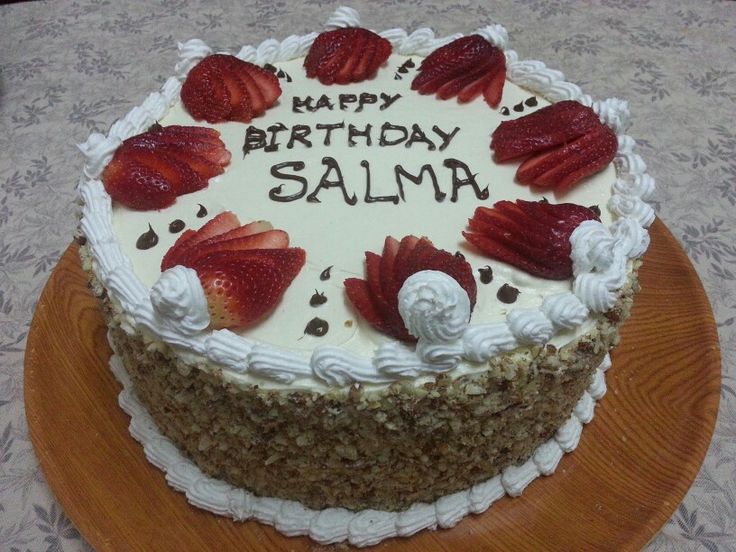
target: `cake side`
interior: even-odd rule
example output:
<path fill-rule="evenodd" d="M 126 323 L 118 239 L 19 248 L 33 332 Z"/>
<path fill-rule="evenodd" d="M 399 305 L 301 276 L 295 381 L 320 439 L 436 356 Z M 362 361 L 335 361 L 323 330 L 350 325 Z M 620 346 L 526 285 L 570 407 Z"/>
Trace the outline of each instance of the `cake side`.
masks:
<path fill-rule="evenodd" d="M 206 473 L 259 495 L 295 500 L 311 508 L 341 507 L 358 510 L 368 508 L 393 511 L 405 509 L 415 502 L 430 502 L 493 477 L 508 467 L 521 464 L 567 420 L 605 354 L 617 343 L 619 326 L 627 318 L 638 286 L 634 269 L 615 306 L 597 319 L 593 330 L 561 348 L 536 346 L 490 359 L 486 371 L 453 379 L 441 374 L 436 381 L 418 386 L 411 382 L 394 383 L 382 389 L 365 389 L 358 385 L 324 394 L 306 390 L 281 391 L 249 386 L 237 387 L 222 380 L 216 367 L 192 366 L 181 361 L 173 350 L 140 334 L 131 337 L 120 327 L 120 317 L 93 276 L 90 285 L 100 300 L 113 344 L 133 382 L 136 393 L 164 435 L 170 439 Z M 89 254 L 81 247 L 83 259 Z"/>

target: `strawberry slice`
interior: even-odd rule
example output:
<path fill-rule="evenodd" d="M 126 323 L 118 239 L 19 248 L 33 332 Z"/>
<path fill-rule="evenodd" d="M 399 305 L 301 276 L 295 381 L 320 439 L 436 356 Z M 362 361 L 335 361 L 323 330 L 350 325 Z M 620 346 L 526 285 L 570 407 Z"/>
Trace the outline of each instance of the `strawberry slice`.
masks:
<path fill-rule="evenodd" d="M 360 82 L 373 76 L 381 65 L 387 60 L 392 50 L 390 42 L 373 32 L 363 28 L 350 27 L 338 29 L 321 33 L 314 41 L 304 61 L 304 66 L 308 78 L 316 78 L 324 85 L 338 84 L 347 84 L 351 82 Z"/>
<path fill-rule="evenodd" d="M 148 131 L 125 140 L 115 152 L 111 161 L 103 172 L 102 179 L 104 186 L 113 199 L 131 208 L 142 210 L 159 209 L 171 205 L 177 196 L 196 191 L 206 187 L 210 178 L 222 173 L 231 156 L 220 139 L 217 131 L 184 126 L 161 127 L 157 126 Z M 145 186 L 152 187 L 148 191 Z"/>
<path fill-rule="evenodd" d="M 545 200 L 534 202 L 518 200 L 514 202 L 506 201 L 497 202 L 492 209 L 484 207 L 478 207 L 469 222 L 470 231 L 464 231 L 462 236 L 487 256 L 516 267 L 536 277 L 557 280 L 563 280 L 572 277 L 572 269 L 570 236 L 580 223 L 586 220 L 600 220 L 592 210 L 572 203 L 552 204 Z"/>
<path fill-rule="evenodd" d="M 460 102 L 470 101 L 483 91 L 485 100 L 492 108 L 496 108 L 500 102 L 506 73 L 505 56 L 502 51 L 479 35 L 470 35 L 458 39 L 436 50 L 424 59 L 420 66 L 419 71 L 412 83 L 411 88 L 424 95 L 437 93 L 437 97 L 444 100 L 457 96 Z"/>
<path fill-rule="evenodd" d="M 264 102 L 264 111 L 272 106 L 280 96 L 282 92 L 278 79 L 275 74 L 260 67 L 252 64 L 248 64 L 243 68 L 253 80 L 259 89 L 262 98 Z"/>
<path fill-rule="evenodd" d="M 214 54 L 204 58 L 191 70 L 182 86 L 181 97 L 183 105 L 194 119 L 215 123 L 230 121 L 250 122 L 253 117 L 261 114 L 272 105 L 281 94 L 280 86 L 275 75 L 255 65 L 227 54 Z"/>
<path fill-rule="evenodd" d="M 553 188 L 564 191 L 583 179 L 604 169 L 614 158 L 619 143 L 614 132 L 600 121 L 592 109 L 573 101 L 563 101 L 541 109 L 531 114 L 512 121 L 503 122 L 492 135 L 491 146 L 498 162 L 533 154 L 517 168 L 516 178 L 521 183 L 546 188 Z"/>
<path fill-rule="evenodd" d="M 436 248 L 429 239 L 406 236 L 400 242 L 390 236 L 385 239 L 382 256 L 366 251 L 366 280 L 351 277 L 344 282 L 348 299 L 360 315 L 377 330 L 402 341 L 413 342 L 417 339 L 408 333 L 398 309 L 398 294 L 401 287 L 409 276 L 423 270 L 439 270 L 456 279 L 469 295 L 472 310 L 476 300 L 476 286 L 471 267 L 459 253 L 453 254 Z"/>
<path fill-rule="evenodd" d="M 240 226 L 240 222 L 235 214 L 229 211 L 225 211 L 215 216 L 198 230 L 194 232 L 190 231 L 184 232 L 180 237 L 164 256 L 162 260 L 161 267 L 162 272 L 180 263 L 178 262 L 181 257 L 185 256 L 188 250 L 196 245 L 216 236 L 223 234 Z"/>
<path fill-rule="evenodd" d="M 259 249 L 241 251 L 217 251 L 197 259 L 191 266 L 197 273 L 204 291 L 213 328 L 224 328 L 241 327 L 251 325 L 272 312 L 288 287 L 304 265 L 306 258 L 304 250 L 299 248 Z"/>
<path fill-rule="evenodd" d="M 164 178 L 161 174 L 147 166 L 133 161 L 127 161 L 114 157 L 103 171 L 102 179 L 105 189 L 112 199 L 132 209 L 138 210 L 161 209 L 169 206 L 174 203 L 177 194 L 170 182 Z"/>
<path fill-rule="evenodd" d="M 209 123 L 215 123 L 228 120 L 231 109 L 231 104 L 228 90 L 223 80 L 222 69 L 216 55 L 206 57 L 194 67 L 191 70 L 181 88 L 180 95 L 184 107 L 195 120 L 203 120 Z"/>
<path fill-rule="evenodd" d="M 152 149 L 138 148 L 123 144 L 118 151 L 120 156 L 128 162 L 134 162 L 146 166 L 159 173 L 163 178 L 169 182 L 177 196 L 192 192 L 207 187 L 207 181 L 200 178 L 198 174 L 186 163 L 178 160 L 158 148 Z"/>
<path fill-rule="evenodd" d="M 602 124 L 593 110 L 577 102 L 569 100 L 556 103 L 514 120 L 502 122 L 492 134 L 491 147 L 495 154 L 496 161 L 501 162 L 539 152 L 571 141 L 598 127 Z"/>
<path fill-rule="evenodd" d="M 217 236 L 196 245 L 196 247 L 190 247 L 178 257 L 177 263 L 186 266 L 190 266 L 198 259 L 211 253 L 222 251 L 241 251 L 257 249 L 284 249 L 288 247 L 289 243 L 289 238 L 287 233 L 281 230 L 271 230 L 238 238 L 226 239 L 222 239 L 222 236 Z"/>

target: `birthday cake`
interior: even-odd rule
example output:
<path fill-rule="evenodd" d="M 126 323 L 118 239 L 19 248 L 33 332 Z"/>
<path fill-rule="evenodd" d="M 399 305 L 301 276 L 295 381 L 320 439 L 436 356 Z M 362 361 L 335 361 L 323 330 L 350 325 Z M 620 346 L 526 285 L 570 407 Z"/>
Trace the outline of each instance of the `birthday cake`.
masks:
<path fill-rule="evenodd" d="M 129 386 L 123 406 L 134 415 L 131 430 L 144 443 L 147 456 L 197 505 L 237 519 L 256 518 L 289 535 L 307 534 L 318 541 L 364 545 L 427 528 L 450 527 L 469 513 L 480 513 L 505 494 L 518 495 L 536 476 L 552 473 L 565 452 L 573 450 L 605 387 L 603 374 L 637 289 L 636 273 L 654 215 L 646 201 L 655 186 L 625 129 L 629 111 L 622 100 L 594 101 L 542 62 L 518 60 L 501 25 L 488 25 L 471 34 L 437 38 L 430 29 L 373 31 L 363 28 L 354 9 L 339 8 L 323 32 L 243 47 L 238 53 L 217 52 L 197 39 L 181 44 L 175 76 L 103 134 L 94 134 L 81 146 L 86 162 L 81 183 L 80 254 L 108 326 L 116 373 Z"/>

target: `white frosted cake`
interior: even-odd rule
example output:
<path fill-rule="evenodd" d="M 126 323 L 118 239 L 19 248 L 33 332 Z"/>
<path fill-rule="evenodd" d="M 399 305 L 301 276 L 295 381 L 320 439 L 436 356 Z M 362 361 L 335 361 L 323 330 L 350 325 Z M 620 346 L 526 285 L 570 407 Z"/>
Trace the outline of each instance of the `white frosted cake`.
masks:
<path fill-rule="evenodd" d="M 128 385 L 121 403 L 133 417 L 131 428 L 153 462 L 168 471 L 167 479 L 196 505 L 239 519 L 255 518 L 289 535 L 306 534 L 323 543 L 343 541 L 362 546 L 427 528 L 450 527 L 469 513 L 480 513 L 504 494 L 518 495 L 537 475 L 552 473 L 564 452 L 572 450 L 604 389 L 603 372 L 637 288 L 636 272 L 654 215 L 646 201 L 655 186 L 624 127 L 629 113 L 621 100 L 594 101 L 541 62 L 518 60 L 501 25 L 488 25 L 470 34 L 461 56 L 491 55 L 470 79 L 453 74 L 455 86 L 424 88 L 438 62 L 446 72 L 462 34 L 438 39 L 430 29 L 295 36 L 244 47 L 231 58 L 194 39 L 182 44 L 175 76 L 104 134 L 93 134 L 81 148 L 87 160 L 82 181 L 81 256 L 109 327 L 116 374 Z M 505 155 L 539 123 L 525 117 L 555 105 L 574 110 L 574 125 L 588 125 L 579 134 L 529 160 Z M 169 140 L 179 140 L 197 135 L 220 156 L 209 177 L 186 189 L 157 179 L 188 157 L 171 149 Z M 331 36 L 358 41 L 331 74 L 311 71 L 339 47 L 328 42 Z M 327 22 L 328 31 L 361 28 L 357 12 L 341 7 Z M 171 152 L 179 159 L 147 177 L 157 151 Z M 130 173 L 135 162 L 136 187 L 155 182 L 156 189 L 132 192 L 120 175 Z M 244 70 L 239 80 L 201 60 Z M 233 300 L 234 288 L 252 293 Z M 604 160 L 605 140 L 614 145 Z"/>

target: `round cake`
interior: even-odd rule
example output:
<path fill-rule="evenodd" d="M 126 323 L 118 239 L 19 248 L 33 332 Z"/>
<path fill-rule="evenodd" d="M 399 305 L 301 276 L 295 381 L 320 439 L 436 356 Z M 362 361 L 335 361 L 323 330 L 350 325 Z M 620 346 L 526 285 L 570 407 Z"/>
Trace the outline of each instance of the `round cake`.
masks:
<path fill-rule="evenodd" d="M 356 11 L 340 7 L 328 21 L 325 32 L 268 41 L 233 53 L 217 52 L 197 39 L 182 44 L 174 76 L 103 134 L 93 134 L 80 148 L 87 159 L 79 188 L 81 200 L 80 254 L 107 323 L 116 373 L 129 387 L 121 404 L 134 416 L 130 431 L 145 444 L 146 454 L 194 504 L 237 519 L 256 518 L 289 535 L 307 534 L 318 541 L 364 545 L 427 528 L 452 526 L 466 514 L 482 512 L 504 494 L 517 495 L 538 475 L 552 473 L 565 452 L 573 450 L 605 387 L 603 374 L 637 289 L 636 273 L 654 215 L 646 201 L 655 186 L 625 129 L 629 111 L 622 100 L 594 101 L 542 62 L 518 60 L 501 25 L 488 25 L 471 34 L 437 38 L 430 29 L 371 31 L 362 27 Z"/>

